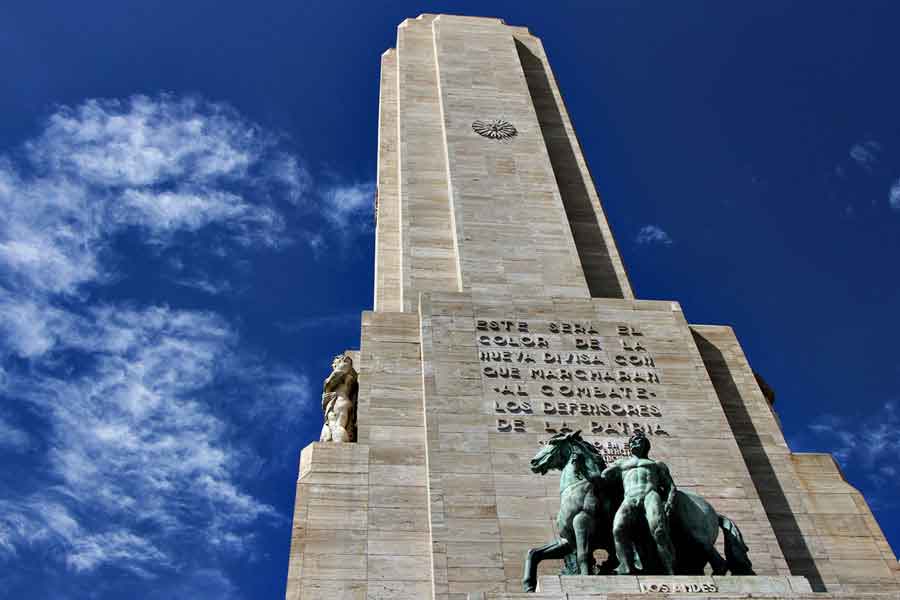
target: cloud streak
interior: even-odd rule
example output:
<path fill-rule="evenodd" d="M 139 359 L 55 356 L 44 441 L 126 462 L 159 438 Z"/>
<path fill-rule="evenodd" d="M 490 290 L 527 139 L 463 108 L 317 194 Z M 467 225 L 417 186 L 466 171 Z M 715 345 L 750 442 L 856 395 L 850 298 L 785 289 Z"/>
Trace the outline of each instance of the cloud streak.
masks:
<path fill-rule="evenodd" d="M 9 422 L 4 420 L 3 415 L 0 415 L 0 448 L 4 448 L 19 453 L 26 451 L 31 447 L 31 441 L 30 437 L 26 431 Z"/>
<path fill-rule="evenodd" d="M 671 245 L 673 242 L 669 234 L 657 225 L 648 224 L 641 227 L 636 236 L 635 242 L 640 245 Z"/>
<path fill-rule="evenodd" d="M 852 160 L 859 166 L 869 172 L 871 172 L 873 167 L 877 164 L 882 147 L 876 140 L 868 139 L 855 144 L 850 148 L 849 153 Z"/>
<path fill-rule="evenodd" d="M 334 227 L 345 233 L 356 231 L 366 231 L 371 229 L 373 220 L 375 193 L 375 183 L 338 184 L 325 187 L 322 193 L 322 201 L 320 207 L 326 219 L 330 221 Z"/>
<path fill-rule="evenodd" d="M 889 205 L 892 209 L 896 211 L 900 211 L 900 178 L 898 178 L 892 185 L 889 191 L 889 198 L 888 196 Z"/>
<path fill-rule="evenodd" d="M 224 372 L 224 367 L 238 367 L 240 377 L 262 369 L 235 349 L 235 333 L 216 315 L 155 307 L 141 310 L 101 307 L 82 315 L 65 314 L 58 322 L 58 336 L 43 346 L 45 357 L 75 351 L 92 365 L 75 378 L 39 362 L 39 374 L 9 374 L 3 395 L 39 417 L 49 432 L 46 438 L 48 480 L 33 488 L 50 488 L 53 492 L 36 491 L 22 502 L 59 506 L 77 526 L 62 529 L 47 522 L 42 510 L 18 515 L 19 528 L 6 527 L 5 548 L 41 538 L 41 531 L 53 531 L 66 549 L 66 565 L 78 571 L 91 570 L 106 562 L 137 568 L 145 561 L 159 567 L 172 550 L 164 550 L 170 537 L 205 540 L 218 549 L 245 551 L 244 540 L 252 540 L 251 525 L 261 519 L 277 519 L 274 509 L 243 491 L 239 472 L 247 457 L 230 445 L 233 435 L 226 417 L 208 405 L 206 390 L 215 383 L 233 380 L 233 371 Z M 290 414 L 290 407 L 281 405 L 282 414 Z"/>
<path fill-rule="evenodd" d="M 892 497 L 897 494 L 895 458 L 900 452 L 900 403 L 887 401 L 877 415 L 860 420 L 848 417 L 829 414 L 818 417 L 808 427 L 809 432 L 816 438 L 816 445 L 827 447 L 845 470 L 859 475 L 872 490 L 872 495 L 880 503 L 893 502 Z"/>
<path fill-rule="evenodd" d="M 309 203 L 310 179 L 301 162 L 279 150 L 277 139 L 226 107 L 193 99 L 138 96 L 120 101 L 89 101 L 75 108 L 60 108 L 25 147 L 24 160 L 0 159 L 0 399 L 8 413 L 28 416 L 28 428 L 0 413 L 0 461 L 39 449 L 29 469 L 17 471 L 15 484 L 0 502 L 0 564 L 32 551 L 47 556 L 52 565 L 81 575 L 112 567 L 146 578 L 188 570 L 198 574 L 195 584 L 212 585 L 230 596 L 236 592 L 216 565 L 221 556 L 251 556 L 257 529 L 283 520 L 270 504 L 255 495 L 244 473 L 260 464 L 255 439 L 296 425 L 309 404 L 308 378 L 290 368 L 268 364 L 243 345 L 239 331 L 215 312 L 100 298 L 96 291 L 128 274 L 117 259 L 117 240 L 123 235 L 146 248 L 176 248 L 183 238 L 213 231 L 222 250 L 251 246 L 272 251 L 286 243 L 285 215 L 289 208 Z M 232 288 L 198 275 L 182 274 L 183 283 L 213 294 Z M 343 214 L 353 214 L 361 202 L 349 191 L 337 195 Z M 236 397 L 242 402 L 236 409 L 222 400 Z"/>
<path fill-rule="evenodd" d="M 62 107 L 50 117 L 42 134 L 27 146 L 32 159 L 49 170 L 73 175 L 87 183 L 109 186 L 148 186 L 166 181 L 201 182 L 245 172 L 266 143 L 258 129 L 245 123 L 225 106 L 201 102 L 195 99 L 177 99 L 167 96 L 156 98 L 136 96 L 126 100 L 89 100 L 76 108 Z"/>

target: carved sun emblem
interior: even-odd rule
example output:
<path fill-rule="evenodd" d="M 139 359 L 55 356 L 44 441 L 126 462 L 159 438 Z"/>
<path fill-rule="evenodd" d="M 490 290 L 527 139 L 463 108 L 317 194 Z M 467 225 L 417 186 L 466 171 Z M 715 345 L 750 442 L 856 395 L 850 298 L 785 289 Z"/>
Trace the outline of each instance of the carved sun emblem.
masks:
<path fill-rule="evenodd" d="M 472 129 L 481 136 L 491 139 L 504 140 L 511 138 L 517 135 L 517 129 L 510 123 L 502 119 L 495 119 L 491 120 L 477 120 L 472 123 Z"/>

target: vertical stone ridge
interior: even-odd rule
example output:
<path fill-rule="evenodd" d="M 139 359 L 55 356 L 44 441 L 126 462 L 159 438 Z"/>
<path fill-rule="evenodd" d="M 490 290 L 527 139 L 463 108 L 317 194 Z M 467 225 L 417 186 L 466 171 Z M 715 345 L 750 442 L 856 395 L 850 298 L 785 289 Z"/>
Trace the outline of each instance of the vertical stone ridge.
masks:
<path fill-rule="evenodd" d="M 430 299 L 428 295 L 422 295 L 419 299 L 420 348 L 422 353 L 422 415 L 426 438 L 425 453 L 426 490 L 428 497 L 427 505 L 429 540 L 428 552 L 431 568 L 431 599 L 436 600 L 443 600 L 447 594 L 446 552 L 443 547 L 443 543 L 439 540 L 440 534 L 436 529 L 436 525 L 443 526 L 443 500 L 431 477 L 433 459 L 429 455 L 429 449 L 439 442 L 436 429 L 429 430 L 428 408 L 427 399 L 434 387 L 434 372 L 426 360 L 426 356 L 431 356 L 433 351 L 433 331 L 430 316 Z"/>
<path fill-rule="evenodd" d="M 431 589 L 431 577 L 428 550 L 428 523 L 425 460 L 425 434 L 421 396 L 422 370 L 418 314 L 411 313 L 365 312 L 363 318 L 359 385 L 359 439 L 369 447 L 368 511 L 366 547 L 367 589 L 369 598 L 429 598 Z"/>
<path fill-rule="evenodd" d="M 458 289 L 457 258 L 454 247 L 444 153 L 444 138 L 441 126 L 436 77 L 436 67 L 431 28 L 432 15 L 424 15 L 414 20 L 406 20 L 398 32 L 397 50 L 398 60 L 398 112 L 400 164 L 399 179 L 402 240 L 402 310 L 416 311 L 419 291 L 454 291 Z"/>
<path fill-rule="evenodd" d="M 444 162 L 447 184 L 448 198 L 450 206 L 451 232 L 454 252 L 456 259 L 457 290 L 464 290 L 463 281 L 460 246 L 459 241 L 462 235 L 462 220 L 459 214 L 459 206 L 454 201 L 453 184 L 451 176 L 449 158 L 449 150 L 447 144 L 447 137 L 446 120 L 444 112 L 444 104 L 442 100 L 440 66 L 440 61 L 438 61 L 437 33 L 434 26 L 437 19 L 432 22 L 432 41 L 435 58 L 436 83 L 439 101 L 441 130 L 443 139 Z"/>
<path fill-rule="evenodd" d="M 461 290 L 485 297 L 534 295 L 586 298 L 590 296 L 559 192 L 510 29 L 496 20 L 442 15 L 433 21 L 441 115 L 447 151 L 447 169 L 459 255 Z M 515 136 L 504 141 L 482 137 L 472 130 L 474 121 L 504 119 L 516 128 Z"/>
<path fill-rule="evenodd" d="M 540 39 L 523 31 L 517 30 L 514 35 L 522 67 L 544 138 L 571 229 L 592 297 L 630 299 L 634 297 L 631 286 L 594 183 L 556 81 Z"/>
<path fill-rule="evenodd" d="M 398 186 L 398 174 L 397 55 L 393 48 L 383 54 L 381 60 L 381 76 L 379 106 L 378 147 L 378 164 L 376 180 L 377 199 L 376 204 L 375 259 L 374 311 L 401 311 L 401 235 Z"/>
<path fill-rule="evenodd" d="M 297 484 L 286 593 L 286 600 L 310 600 L 329 597 L 365 597 L 367 589 L 368 564 L 365 550 L 368 536 L 369 476 L 369 448 L 362 444 L 341 444 L 313 442 L 302 450 L 300 472 Z"/>

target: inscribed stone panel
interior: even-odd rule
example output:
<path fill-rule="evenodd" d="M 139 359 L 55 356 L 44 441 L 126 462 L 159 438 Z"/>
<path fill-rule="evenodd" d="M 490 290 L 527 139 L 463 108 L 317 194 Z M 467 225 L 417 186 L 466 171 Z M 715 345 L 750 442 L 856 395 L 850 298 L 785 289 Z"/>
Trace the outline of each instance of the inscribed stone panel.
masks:
<path fill-rule="evenodd" d="M 557 474 L 542 477 L 529 472 L 528 462 L 541 445 L 555 433 L 578 430 L 611 461 L 624 455 L 628 436 L 637 429 L 644 431 L 654 444 L 651 456 L 668 463 L 678 486 L 698 492 L 738 523 L 750 547 L 755 570 L 760 574 L 778 574 L 776 565 L 783 557 L 678 304 L 617 300 L 547 301 L 529 307 L 526 300 L 504 307 L 477 304 L 464 294 L 423 295 L 420 304 L 425 391 L 429 494 L 432 501 L 432 543 L 441 544 L 442 562 L 460 561 L 465 550 L 449 541 L 501 542 L 506 591 L 519 590 L 524 550 L 553 540 L 559 491 Z M 444 373 L 470 376 L 474 369 L 481 387 L 478 400 L 462 413 L 443 399 L 454 392 L 440 385 Z M 465 574 L 467 582 L 475 578 L 485 586 L 496 583 L 490 570 Z M 446 571 L 449 584 L 462 573 Z M 457 469 L 458 464 L 473 465 L 473 469 Z M 558 565 L 549 565 L 544 572 L 554 572 Z"/>

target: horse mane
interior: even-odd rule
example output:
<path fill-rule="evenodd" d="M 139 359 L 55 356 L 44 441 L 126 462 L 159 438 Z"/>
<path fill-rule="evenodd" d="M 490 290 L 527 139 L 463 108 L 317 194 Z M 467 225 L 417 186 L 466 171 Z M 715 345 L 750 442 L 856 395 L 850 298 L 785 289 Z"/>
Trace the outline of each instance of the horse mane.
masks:
<path fill-rule="evenodd" d="M 591 444 L 580 437 L 580 435 L 576 435 L 569 438 L 573 445 L 573 451 L 583 458 L 584 464 L 580 466 L 581 475 L 588 479 L 594 479 L 598 477 L 607 466 L 603 455 Z"/>

